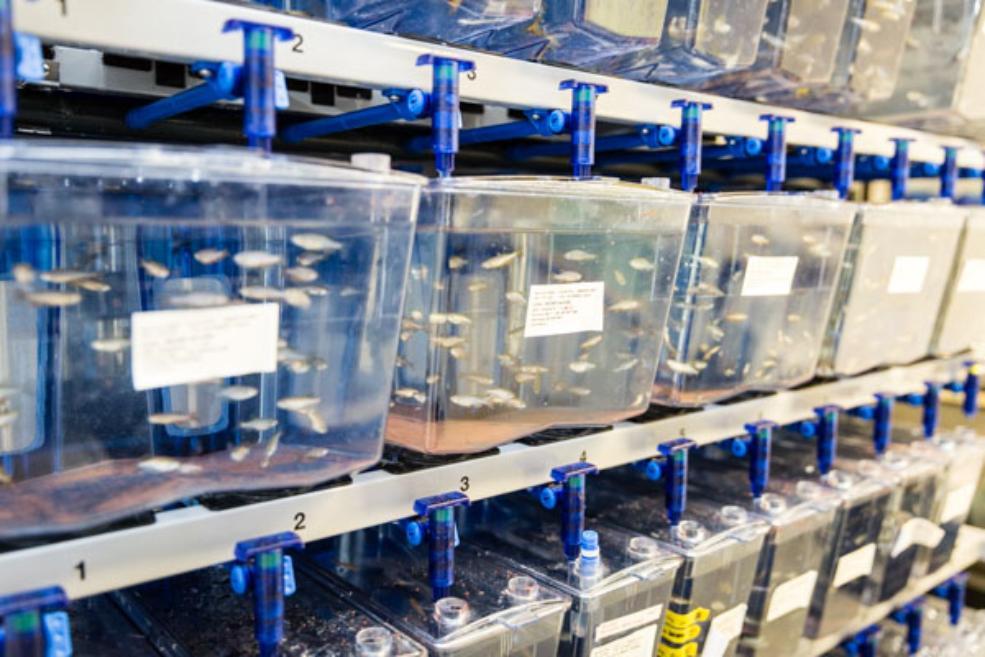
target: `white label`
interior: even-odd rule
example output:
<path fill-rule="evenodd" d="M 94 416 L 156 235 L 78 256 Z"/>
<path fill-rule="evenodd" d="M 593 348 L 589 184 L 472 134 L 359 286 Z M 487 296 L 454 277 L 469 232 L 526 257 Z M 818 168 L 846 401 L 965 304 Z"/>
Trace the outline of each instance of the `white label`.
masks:
<path fill-rule="evenodd" d="M 659 621 L 663 609 L 663 605 L 657 605 L 641 610 L 613 619 L 603 622 L 596 627 L 595 634 L 595 641 L 599 642 L 609 637 L 626 631 L 648 623 L 655 623 Z"/>
<path fill-rule="evenodd" d="M 832 587 L 837 588 L 860 577 L 869 575 L 873 567 L 876 550 L 876 546 L 873 542 L 841 557 L 838 562 L 832 583 Z"/>
<path fill-rule="evenodd" d="M 957 292 L 981 292 L 985 291 L 985 259 L 967 259 L 964 264 L 957 288 Z"/>
<path fill-rule="evenodd" d="M 655 652 L 657 625 L 651 624 L 633 633 L 604 645 L 596 647 L 590 652 L 590 657 L 651 657 Z"/>
<path fill-rule="evenodd" d="M 594 331 L 602 332 L 604 322 L 604 282 L 594 282 L 540 285 L 531 285 L 527 309 L 524 336 L 529 338 Z"/>
<path fill-rule="evenodd" d="M 929 258 L 925 256 L 897 256 L 894 262 L 887 289 L 888 294 L 916 294 L 922 291 L 929 266 Z"/>
<path fill-rule="evenodd" d="M 924 518 L 911 518 L 900 527 L 896 540 L 891 551 L 890 556 L 894 558 L 913 545 L 918 545 L 933 549 L 943 540 L 945 533 L 938 525 Z"/>
<path fill-rule="evenodd" d="M 817 570 L 810 570 L 778 586 L 774 591 L 770 601 L 766 617 L 766 622 L 770 622 L 796 610 L 808 607 L 813 593 L 818 574 Z"/>
<path fill-rule="evenodd" d="M 131 315 L 132 376 L 134 390 L 143 390 L 276 370 L 279 306 L 273 303 L 232 305 L 216 308 L 138 312 Z"/>
<path fill-rule="evenodd" d="M 795 256 L 772 257 L 748 256 L 741 292 L 741 296 L 784 296 L 790 293 L 799 258 Z"/>
<path fill-rule="evenodd" d="M 714 617 L 711 621 L 701 657 L 722 657 L 726 652 L 731 642 L 741 633 L 747 608 L 747 604 L 741 604 Z"/>
<path fill-rule="evenodd" d="M 977 483 L 970 483 L 949 492 L 945 500 L 941 513 L 941 523 L 946 523 L 960 517 L 967 515 L 972 504 L 977 487 Z"/>

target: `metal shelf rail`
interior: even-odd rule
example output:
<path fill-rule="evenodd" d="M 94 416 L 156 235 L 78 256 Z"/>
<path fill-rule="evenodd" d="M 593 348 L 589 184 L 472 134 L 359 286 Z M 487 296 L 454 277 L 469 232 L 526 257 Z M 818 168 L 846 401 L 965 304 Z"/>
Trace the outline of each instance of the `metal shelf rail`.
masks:
<path fill-rule="evenodd" d="M 0 554 L 0 596 L 50 585 L 60 585 L 72 600 L 229 561 L 238 542 L 290 530 L 307 542 L 412 516 L 413 500 L 459 490 L 475 501 L 549 482 L 551 468 L 584 460 L 606 469 L 654 457 L 660 444 L 683 435 L 702 445 L 745 434 L 744 424 L 762 418 L 785 424 L 813 417 L 813 409 L 824 404 L 838 404 L 846 408 L 871 403 L 876 392 L 903 394 L 920 391 L 927 380 L 946 382 L 959 378 L 964 369 L 962 358 L 930 361 L 761 397 L 642 423 L 620 423 L 610 431 L 533 446 L 518 443 L 504 446 L 496 454 L 400 474 L 377 470 L 354 476 L 350 484 L 218 511 L 198 506 L 158 512 L 154 523 Z"/>
<path fill-rule="evenodd" d="M 891 137 L 912 137 L 911 160 L 941 164 L 944 146 L 959 146 L 959 167 L 981 169 L 985 160 L 978 144 L 965 140 L 875 123 L 845 119 L 702 94 L 671 87 L 640 83 L 419 41 L 358 30 L 300 17 L 207 0 L 14 0 L 15 29 L 38 36 L 48 44 L 97 49 L 109 53 L 149 57 L 178 62 L 207 61 L 241 61 L 241 37 L 220 30 L 227 19 L 261 20 L 292 28 L 295 39 L 277 45 L 276 64 L 286 75 L 303 79 L 381 89 L 392 87 L 430 87 L 430 71 L 414 65 L 419 54 L 434 53 L 474 60 L 477 74 L 461 80 L 461 97 L 464 101 L 517 109 L 553 107 L 565 108 L 570 104 L 569 94 L 558 89 L 560 81 L 574 77 L 607 85 L 610 91 L 597 103 L 598 120 L 630 124 L 659 123 L 677 125 L 680 111 L 671 108 L 671 101 L 683 97 L 713 103 L 715 109 L 706 115 L 703 128 L 709 133 L 764 138 L 766 127 L 759 117 L 765 113 L 780 112 L 797 120 L 788 127 L 788 144 L 834 148 L 838 140 L 831 128 L 841 126 L 861 129 L 856 141 L 856 153 L 892 156 Z M 502 121 L 502 113 L 491 112 L 489 122 Z"/>

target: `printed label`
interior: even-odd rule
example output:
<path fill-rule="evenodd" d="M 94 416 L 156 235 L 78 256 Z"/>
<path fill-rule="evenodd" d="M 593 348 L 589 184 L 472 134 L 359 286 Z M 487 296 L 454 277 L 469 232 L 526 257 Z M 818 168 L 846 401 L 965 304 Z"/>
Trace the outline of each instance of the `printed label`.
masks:
<path fill-rule="evenodd" d="M 595 641 L 600 642 L 607 638 L 648 623 L 658 623 L 663 609 L 663 605 L 656 605 L 651 607 L 641 610 L 613 619 L 604 622 L 598 625 L 595 630 Z"/>
<path fill-rule="evenodd" d="M 132 380 L 135 391 L 144 390 L 276 370 L 279 307 L 276 303 L 231 305 L 217 308 L 137 312 L 131 315 Z"/>
<path fill-rule="evenodd" d="M 900 527 L 896 540 L 891 551 L 890 556 L 894 558 L 913 545 L 917 545 L 932 548 L 936 547 L 944 537 L 945 533 L 938 525 L 924 518 L 911 518 Z"/>
<path fill-rule="evenodd" d="M 623 637 L 601 646 L 595 647 L 590 653 L 590 657 L 651 657 L 654 652 L 657 629 L 657 624 L 651 624 Z"/>
<path fill-rule="evenodd" d="M 967 259 L 964 264 L 957 288 L 957 292 L 981 292 L 985 291 L 985 259 Z"/>
<path fill-rule="evenodd" d="M 873 542 L 841 557 L 838 562 L 832 583 L 832 587 L 837 588 L 860 577 L 869 575 L 873 567 L 876 550 L 876 546 Z"/>
<path fill-rule="evenodd" d="M 969 483 L 948 493 L 941 512 L 941 523 L 945 523 L 961 517 L 967 515 L 971 507 L 977 486 L 977 483 Z"/>
<path fill-rule="evenodd" d="M 778 586 L 775 590 L 770 601 L 766 617 L 766 622 L 772 621 L 796 610 L 808 607 L 814 589 L 818 574 L 816 570 L 810 570 Z"/>
<path fill-rule="evenodd" d="M 540 337 L 593 331 L 602 332 L 604 323 L 604 282 L 594 282 L 539 285 L 531 285 L 527 308 L 524 337 Z"/>
<path fill-rule="evenodd" d="M 747 604 L 740 604 L 712 618 L 702 653 L 702 657 L 722 657 L 726 652 L 731 642 L 741 633 L 747 608 Z"/>
<path fill-rule="evenodd" d="M 922 291 L 929 266 L 929 258 L 925 256 L 897 256 L 894 262 L 887 289 L 888 294 L 916 294 Z"/>
<path fill-rule="evenodd" d="M 741 296 L 784 296 L 789 294 L 792 288 L 793 280 L 798 263 L 798 257 L 794 256 L 773 257 L 755 256 L 748 256 L 741 292 Z"/>

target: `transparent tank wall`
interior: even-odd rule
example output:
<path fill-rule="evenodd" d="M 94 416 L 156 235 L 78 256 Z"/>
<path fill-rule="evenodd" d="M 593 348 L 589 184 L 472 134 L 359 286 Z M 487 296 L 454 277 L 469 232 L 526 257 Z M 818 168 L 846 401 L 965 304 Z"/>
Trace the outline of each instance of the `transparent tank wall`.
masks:
<path fill-rule="evenodd" d="M 935 355 L 944 356 L 958 353 L 979 346 L 985 338 L 985 315 L 981 311 L 985 303 L 985 210 L 972 207 L 968 209 L 968 217 L 955 258 L 946 296 L 938 317 L 931 351 Z"/>
<path fill-rule="evenodd" d="M 579 182 L 570 180 L 487 178 L 436 182 L 426 194 L 414 246 L 386 441 L 428 454 L 477 452 L 553 426 L 605 425 L 641 412 L 648 407 L 649 386 L 668 309 L 672 282 L 678 263 L 690 196 L 606 180 Z"/>
<path fill-rule="evenodd" d="M 703 198 L 695 208 L 686 239 L 652 393 L 654 403 L 694 407 L 751 390 L 776 390 L 796 385 L 813 378 L 854 210 L 849 204 L 806 195 L 724 194 Z"/>
<path fill-rule="evenodd" d="M 852 375 L 883 365 L 910 363 L 928 355 L 938 313 L 951 273 L 951 268 L 967 211 L 944 202 L 901 202 L 883 205 L 861 205 L 859 209 L 838 287 L 838 294 L 828 328 L 819 371 L 826 375 Z"/>
<path fill-rule="evenodd" d="M 950 455 L 951 460 L 948 468 L 944 494 L 940 499 L 936 509 L 935 520 L 945 532 L 944 538 L 931 552 L 928 568 L 928 572 L 934 572 L 949 562 L 955 546 L 960 528 L 967 520 L 985 461 L 985 440 L 969 428 L 954 430 L 941 438 L 940 444 L 944 451 Z"/>
<path fill-rule="evenodd" d="M 370 466 L 379 456 L 418 190 L 418 178 L 253 154 L 238 150 L 170 150 L 156 147 L 24 142 L 0 146 L 3 262 L 0 301 L 0 353 L 4 353 L 0 431 L 0 536 L 7 538 L 80 530 L 186 498 L 208 493 L 310 486 Z"/>

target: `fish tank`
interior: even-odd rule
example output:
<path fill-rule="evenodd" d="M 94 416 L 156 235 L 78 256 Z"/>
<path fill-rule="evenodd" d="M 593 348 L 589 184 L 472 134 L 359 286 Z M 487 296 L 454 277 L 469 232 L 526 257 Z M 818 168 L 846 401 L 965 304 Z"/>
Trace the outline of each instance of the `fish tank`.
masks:
<path fill-rule="evenodd" d="M 756 60 L 769 0 L 756 0 L 740 3 L 723 0 L 670 0 L 667 4 L 664 32 L 657 47 L 629 51 L 600 62 L 597 68 L 606 73 L 643 81 L 692 86 L 698 85 L 706 80 L 752 66 Z M 635 5 L 648 6 L 644 1 Z"/>
<path fill-rule="evenodd" d="M 384 619 L 423 645 L 433 657 L 555 657 L 558 651 L 562 625 L 572 602 L 558 590 L 539 582 L 520 569 L 496 558 L 487 551 L 462 543 L 454 551 L 455 579 L 449 596 L 434 600 L 428 578 L 427 546 L 409 547 L 401 531 L 392 524 L 346 535 L 311 545 L 296 564 L 304 575 L 346 595 L 353 604 Z"/>
<path fill-rule="evenodd" d="M 594 478 L 589 499 L 590 525 L 594 522 L 605 522 L 654 538 L 661 547 L 680 556 L 683 562 L 677 573 L 661 636 L 661 650 L 684 650 L 683 654 L 712 654 L 729 657 L 736 654 L 757 571 L 757 565 L 768 529 L 767 523 L 753 516 L 740 506 L 702 499 L 696 494 L 689 497 L 683 519 L 674 527 L 668 522 L 658 484 L 645 480 L 631 470 L 610 471 Z"/>
<path fill-rule="evenodd" d="M 491 49 L 487 42 L 499 32 L 519 24 L 533 21 L 541 9 L 542 0 L 411 0 L 397 4 L 391 0 L 290 0 L 294 5 L 303 6 L 304 12 L 355 27 L 375 31 Z"/>
<path fill-rule="evenodd" d="M 17 140 L 0 145 L 3 259 L 0 269 L 0 347 L 2 354 L 0 424 L 0 538 L 12 539 L 82 531 L 197 495 L 312 486 L 370 466 L 378 459 L 400 324 L 400 310 L 420 187 L 418 177 L 278 156 L 265 157 L 242 149 L 178 149 L 139 145 Z"/>
<path fill-rule="evenodd" d="M 573 601 L 562 628 L 559 656 L 588 657 L 596 651 L 606 654 L 620 654 L 625 651 L 653 654 L 659 644 L 659 635 L 680 559 L 649 536 L 633 533 L 602 523 L 592 523 L 591 527 L 598 535 L 598 559 L 568 561 L 563 550 L 559 509 L 546 510 L 526 491 L 474 504 L 468 511 L 468 529 L 462 532 L 463 541 L 483 548 L 539 581 L 560 590 Z"/>
<path fill-rule="evenodd" d="M 977 207 L 967 207 L 967 222 L 961 236 L 945 298 L 938 316 L 931 348 L 933 354 L 939 356 L 953 355 L 981 345 L 985 331 L 985 321 L 980 310 L 985 302 L 985 210 Z"/>
<path fill-rule="evenodd" d="M 423 196 L 407 289 L 386 441 L 419 453 L 450 454 L 482 451 L 553 426 L 604 426 L 646 411 L 661 332 L 664 328 L 690 204 L 690 195 L 604 179 L 577 181 L 564 179 L 488 177 L 435 181 Z"/>
<path fill-rule="evenodd" d="M 937 317 L 951 273 L 952 264 L 965 221 L 966 210 L 946 202 L 898 202 L 889 204 L 860 206 L 843 266 L 834 308 L 829 321 L 818 373 L 829 376 L 851 376 L 879 366 L 908 364 L 926 356 L 929 352 Z"/>
<path fill-rule="evenodd" d="M 118 605 L 126 611 L 131 621 L 151 636 L 163 657 L 209 656 L 214 657 L 238 657 L 257 654 L 253 605 L 249 596 L 238 596 L 232 591 L 228 566 L 217 566 L 111 593 Z M 298 577 L 296 592 L 284 600 L 284 638 L 279 646 L 277 657 L 427 657 L 424 647 L 377 617 L 354 606 L 347 599 L 314 580 Z"/>
<path fill-rule="evenodd" d="M 105 657 L 161 657 L 158 647 L 113 601 L 110 595 L 100 595 L 71 602 L 66 609 L 70 625 L 72 654 L 82 657 L 94 656 Z"/>
<path fill-rule="evenodd" d="M 951 457 L 946 476 L 945 492 L 939 499 L 935 514 L 935 521 L 944 531 L 944 538 L 932 551 L 929 559 L 928 572 L 934 572 L 945 566 L 951 558 L 961 526 L 967 521 L 976 493 L 983 466 L 985 462 L 985 440 L 971 429 L 966 427 L 953 430 L 939 440 L 938 446 Z"/>
<path fill-rule="evenodd" d="M 853 109 L 857 116 L 944 133 L 958 133 L 979 139 L 985 128 L 985 98 L 975 76 L 985 63 L 985 20 L 980 3 L 969 0 L 916 0 L 909 38 L 905 42 L 897 84 L 891 97 L 860 104 Z"/>
<path fill-rule="evenodd" d="M 699 406 L 752 390 L 770 391 L 788 388 L 813 378 L 836 288 L 854 211 L 851 205 L 817 195 L 749 193 L 703 196 L 694 207 L 674 288 L 673 297 L 651 396 L 655 403 L 674 406 Z"/>

